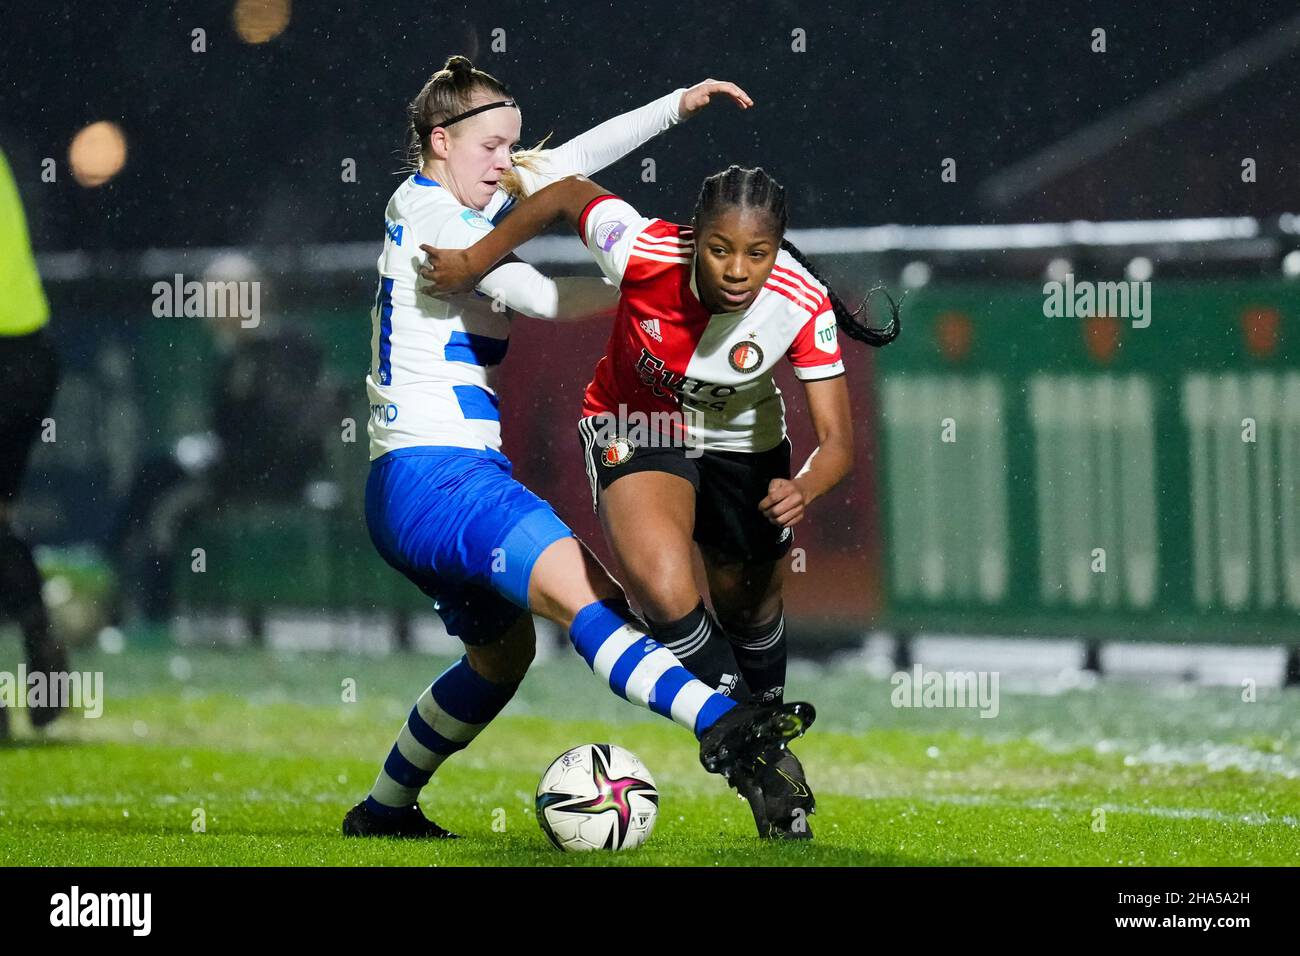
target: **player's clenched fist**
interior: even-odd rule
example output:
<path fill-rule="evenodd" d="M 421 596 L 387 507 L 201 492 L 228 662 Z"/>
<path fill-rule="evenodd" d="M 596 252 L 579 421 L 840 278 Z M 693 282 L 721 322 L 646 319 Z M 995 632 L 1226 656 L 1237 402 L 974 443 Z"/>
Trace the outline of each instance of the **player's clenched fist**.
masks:
<path fill-rule="evenodd" d="M 769 483 L 768 494 L 759 504 L 759 509 L 770 522 L 784 528 L 790 527 L 802 519 L 807 501 L 805 494 L 796 479 L 786 479 L 776 478 Z"/>

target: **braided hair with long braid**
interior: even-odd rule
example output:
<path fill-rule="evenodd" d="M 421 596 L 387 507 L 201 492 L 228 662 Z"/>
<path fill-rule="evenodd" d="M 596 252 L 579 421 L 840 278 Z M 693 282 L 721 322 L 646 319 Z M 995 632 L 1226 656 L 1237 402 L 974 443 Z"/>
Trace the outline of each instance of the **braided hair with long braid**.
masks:
<path fill-rule="evenodd" d="M 779 235 L 784 236 L 788 219 L 785 188 L 760 167 L 749 169 L 733 164 L 727 169 L 704 179 L 693 214 L 693 224 L 696 236 L 702 235 L 702 224 L 727 208 L 736 207 L 766 211 L 773 219 Z M 900 312 L 904 296 L 896 302 L 879 283 L 870 289 L 857 309 L 850 310 L 797 247 L 787 239 L 782 238 L 780 246 L 791 254 L 813 277 L 826 286 L 838 328 L 853 339 L 874 347 L 882 347 L 895 339 L 900 332 Z M 882 328 L 871 327 L 858 318 L 871 296 L 882 291 L 890 305 L 890 321 Z"/>

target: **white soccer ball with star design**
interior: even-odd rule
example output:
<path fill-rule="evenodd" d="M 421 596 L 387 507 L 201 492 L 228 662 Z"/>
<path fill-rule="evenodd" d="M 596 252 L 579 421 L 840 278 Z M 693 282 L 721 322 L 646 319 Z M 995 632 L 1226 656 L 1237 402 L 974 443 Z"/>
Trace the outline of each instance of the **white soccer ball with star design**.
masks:
<path fill-rule="evenodd" d="M 567 852 L 580 852 L 604 849 L 622 850 L 638 847 L 646 841 L 653 830 L 658 810 L 658 791 L 650 772 L 635 755 L 623 748 L 610 744 L 586 744 L 571 749 L 556 759 L 541 777 L 536 796 L 537 819 L 542 829 L 557 848 Z"/>

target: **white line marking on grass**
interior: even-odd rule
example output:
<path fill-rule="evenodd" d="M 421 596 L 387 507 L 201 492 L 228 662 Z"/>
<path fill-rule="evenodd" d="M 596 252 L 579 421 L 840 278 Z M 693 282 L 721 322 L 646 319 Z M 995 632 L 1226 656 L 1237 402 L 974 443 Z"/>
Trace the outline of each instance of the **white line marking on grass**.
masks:
<path fill-rule="evenodd" d="M 866 799 L 908 800 L 929 803 L 966 806 L 992 806 L 1086 814 L 1099 807 L 1109 813 L 1154 816 L 1163 818 L 1203 820 L 1220 823 L 1243 824 L 1253 826 L 1282 826 L 1300 829 L 1300 818 L 1292 815 L 1272 815 L 1260 812 L 1230 813 L 1209 808 L 1187 808 L 1152 806 L 1138 806 L 1108 803 L 1093 804 L 1086 802 L 1065 803 L 1051 798 L 1036 798 L 1019 800 L 996 797 L 980 794 L 911 794 L 891 792 L 851 794 Z M 820 792 L 827 792 L 823 787 Z"/>

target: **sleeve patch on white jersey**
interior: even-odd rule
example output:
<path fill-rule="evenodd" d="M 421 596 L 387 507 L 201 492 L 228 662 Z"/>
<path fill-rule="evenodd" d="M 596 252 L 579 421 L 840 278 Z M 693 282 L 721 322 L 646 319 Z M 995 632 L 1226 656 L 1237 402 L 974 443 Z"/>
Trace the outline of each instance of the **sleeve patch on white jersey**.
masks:
<path fill-rule="evenodd" d="M 472 227 L 488 231 L 492 228 L 491 223 L 484 216 L 477 212 L 472 210 L 464 210 L 461 214 L 461 218 Z"/>
<path fill-rule="evenodd" d="M 600 223 L 595 232 L 594 237 L 597 246 L 603 251 L 608 252 L 626 232 L 627 226 L 622 220 Z"/>
<path fill-rule="evenodd" d="M 818 316 L 815 328 L 815 348 L 828 354 L 834 354 L 837 347 L 837 331 L 836 318 L 833 310 L 829 310 Z"/>

